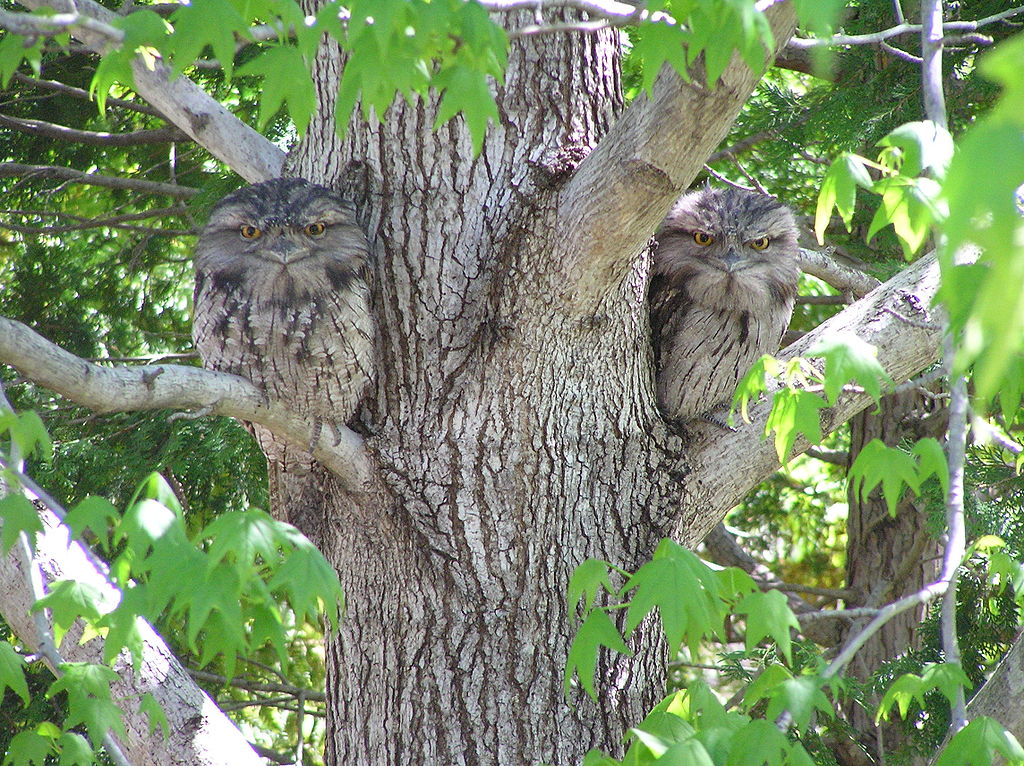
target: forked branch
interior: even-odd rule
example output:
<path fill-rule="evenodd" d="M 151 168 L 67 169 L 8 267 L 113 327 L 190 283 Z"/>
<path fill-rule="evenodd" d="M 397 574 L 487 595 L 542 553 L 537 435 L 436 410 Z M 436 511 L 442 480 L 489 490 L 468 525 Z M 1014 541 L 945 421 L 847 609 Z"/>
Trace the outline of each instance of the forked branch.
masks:
<path fill-rule="evenodd" d="M 667 64 L 660 72 L 650 97 L 641 96 L 623 113 L 595 150 L 586 158 L 564 188 L 559 204 L 560 239 L 564 244 L 566 277 L 576 288 L 574 310 L 587 314 L 595 308 L 604 294 L 621 282 L 635 256 L 646 244 L 674 200 L 696 175 L 703 163 L 724 137 L 759 78 L 736 54 L 713 90 L 694 82 L 686 83 Z M 778 48 L 790 38 L 796 22 L 791 3 L 772 6 L 766 13 Z"/>

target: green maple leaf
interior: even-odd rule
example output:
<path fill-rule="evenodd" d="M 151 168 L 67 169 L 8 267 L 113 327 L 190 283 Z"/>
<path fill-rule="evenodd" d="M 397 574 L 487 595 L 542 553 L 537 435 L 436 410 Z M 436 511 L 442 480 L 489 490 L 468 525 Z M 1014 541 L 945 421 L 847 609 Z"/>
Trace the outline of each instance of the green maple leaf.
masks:
<path fill-rule="evenodd" d="M 122 17 L 115 17 L 109 24 L 124 31 L 124 39 L 117 49 L 107 52 L 101 57 L 90 85 L 90 95 L 96 99 L 100 113 L 105 115 L 105 101 L 114 83 L 121 83 L 127 86 L 134 86 L 133 62 L 138 55 L 143 64 L 151 68 L 155 67 L 159 53 L 166 45 L 167 35 L 173 28 L 153 10 L 139 10 Z"/>
<path fill-rule="evenodd" d="M 112 732 L 123 737 L 127 737 L 121 712 L 111 699 L 110 685 L 118 679 L 118 674 L 106 666 L 88 663 L 65 663 L 60 666 L 64 674 L 52 684 L 47 692 L 48 699 L 63 690 L 67 695 L 68 713 L 64 724 L 67 729 L 79 724 L 84 724 L 93 747 L 98 747 L 107 733 Z"/>
<path fill-rule="evenodd" d="M 803 433 L 811 443 L 819 443 L 822 437 L 819 412 L 827 406 L 826 402 L 815 394 L 801 389 L 784 388 L 776 392 L 773 398 L 771 410 L 766 420 L 764 431 L 765 435 L 775 431 L 775 444 L 780 463 L 785 463 L 798 434 Z"/>
<path fill-rule="evenodd" d="M 642 74 L 641 88 L 649 94 L 656 78 L 665 62 L 669 63 L 679 76 L 689 82 L 688 64 L 685 45 L 688 35 L 687 31 L 679 25 L 663 21 L 643 25 L 633 41 L 630 56 L 640 62 Z"/>
<path fill-rule="evenodd" d="M 244 511 L 234 511 L 225 513 L 213 520 L 202 532 L 202 537 L 212 540 L 208 552 L 207 568 L 211 569 L 227 559 L 233 562 L 247 565 L 256 562 L 269 562 L 278 559 L 282 541 L 278 528 L 279 523 L 263 511 L 255 509 Z"/>
<path fill-rule="evenodd" d="M 936 766 L 973 766 L 977 764 L 990 764 L 996 762 L 995 755 L 998 754 L 1008 761 L 1017 764 L 1024 762 L 1024 751 L 1017 739 L 996 720 L 985 716 L 980 716 L 954 735 L 949 742 L 936 762 Z"/>
<path fill-rule="evenodd" d="M 187 595 L 188 617 L 189 621 L 187 634 L 190 647 L 196 652 L 196 639 L 200 630 L 209 622 L 219 615 L 227 625 L 226 631 L 232 638 L 219 634 L 216 640 L 222 644 L 228 642 L 235 646 L 241 646 L 244 642 L 242 635 L 241 586 L 236 569 L 227 565 L 220 565 L 209 573 L 200 587 L 193 588 Z M 208 629 L 207 634 L 207 646 L 211 632 L 219 632 Z"/>
<path fill-rule="evenodd" d="M 874 187 L 882 193 L 881 203 L 871 221 L 867 235 L 868 241 L 884 226 L 892 224 L 901 244 L 905 257 L 909 260 L 920 248 L 929 235 L 934 221 L 945 219 L 946 209 L 937 202 L 940 190 L 939 184 L 931 178 L 908 178 L 902 177 L 882 178 Z"/>
<path fill-rule="evenodd" d="M 834 709 L 823 691 L 820 679 L 806 676 L 802 676 L 785 681 L 775 689 L 766 712 L 767 719 L 775 720 L 784 712 L 788 711 L 792 717 L 793 725 L 799 730 L 805 730 L 815 713 L 821 713 L 830 719 L 835 717 Z"/>
<path fill-rule="evenodd" d="M 307 62 L 297 48 L 287 45 L 279 45 L 267 49 L 238 69 L 238 75 L 258 75 L 263 77 L 258 122 L 259 129 L 264 128 L 275 114 L 287 103 L 288 113 L 300 136 L 304 134 L 316 106 L 315 90 Z"/>
<path fill-rule="evenodd" d="M 851 231 L 853 214 L 856 206 L 856 190 L 858 186 L 872 190 L 874 183 L 867 171 L 863 158 L 854 154 L 846 153 L 839 156 L 830 166 L 822 182 L 816 207 L 814 231 L 819 244 L 824 244 L 824 233 L 830 221 L 833 206 L 837 208 L 847 230 Z"/>
<path fill-rule="evenodd" d="M 892 379 L 878 361 L 876 348 L 850 332 L 840 332 L 827 336 L 807 350 L 807 355 L 824 357 L 826 363 L 825 368 L 824 389 L 827 401 L 830 406 L 835 404 L 844 385 L 850 381 L 858 382 L 878 405 L 880 400 L 882 383 L 893 384 Z"/>
<path fill-rule="evenodd" d="M 790 744 L 785 733 L 779 730 L 772 722 L 761 719 L 753 719 L 735 733 L 727 766 L 763 766 L 767 764 L 782 764 L 790 750 Z"/>
<path fill-rule="evenodd" d="M 103 607 L 106 597 L 96 586 L 72 580 L 58 580 L 51 584 L 48 593 L 31 607 L 32 612 L 49 609 L 52 617 L 54 639 L 58 647 L 65 634 L 80 616 L 89 622 L 96 622 L 104 611 Z"/>
<path fill-rule="evenodd" d="M 26 707 L 29 703 L 30 697 L 24 671 L 25 658 L 15 650 L 12 645 L 3 640 L 0 644 L 0 699 L 4 697 L 5 691 L 8 687 L 23 700 Z"/>
<path fill-rule="evenodd" d="M 604 561 L 591 558 L 576 567 L 570 579 L 567 591 L 567 606 L 570 613 L 574 613 L 578 606 L 581 599 L 586 597 L 582 612 L 586 614 L 590 611 L 599 592 L 603 591 L 610 592 L 612 588 L 608 575 L 609 565 Z"/>
<path fill-rule="evenodd" d="M 174 28 L 170 41 L 170 51 L 173 56 L 172 77 L 177 77 L 199 57 L 207 46 L 211 47 L 214 55 L 220 63 L 227 79 L 231 80 L 235 50 L 235 32 L 248 38 L 249 28 L 245 20 L 228 0 L 193 0 L 187 5 L 180 5 L 171 18 Z"/>
<path fill-rule="evenodd" d="M 150 691 L 142 694 L 139 704 L 139 711 L 146 714 L 149 722 L 149 733 L 153 734 L 158 726 L 161 728 L 164 738 L 169 737 L 169 727 L 165 712 L 162 707 Z"/>
<path fill-rule="evenodd" d="M 205 630 L 199 662 L 199 667 L 204 667 L 213 661 L 217 656 L 221 654 L 225 676 L 233 677 L 238 655 L 246 656 L 251 648 L 240 626 L 240 616 L 227 615 L 220 612 L 212 612 L 204 625 Z"/>
<path fill-rule="evenodd" d="M 63 732 L 57 741 L 57 746 L 60 752 L 58 766 L 93 766 L 98 760 L 95 752 L 86 739 L 77 733 L 71 732 Z"/>
<path fill-rule="evenodd" d="M 878 142 L 878 146 L 899 148 L 901 159 L 900 172 L 907 176 L 917 176 L 929 171 L 935 178 L 943 178 L 955 151 L 953 139 L 946 129 L 931 121 L 915 121 L 899 126 Z"/>
<path fill-rule="evenodd" d="M 123 608 L 119 607 L 106 615 L 99 621 L 99 625 L 108 628 L 104 643 L 104 661 L 110 663 L 116 658 L 122 649 L 127 648 L 132 658 L 133 667 L 137 671 L 141 665 L 143 657 L 144 642 L 139 627 L 139 617 L 135 610 L 130 608 Z"/>
<path fill-rule="evenodd" d="M 3 766 L 46 766 L 47 758 L 52 752 L 53 740 L 39 733 L 35 730 L 21 731 L 11 739 L 3 761 Z"/>
<path fill-rule="evenodd" d="M 19 492 L 0 496 L 0 542 L 3 548 L 3 554 L 7 554 L 23 532 L 27 534 L 32 548 L 34 548 L 36 535 L 44 530 L 37 511 L 29 500 Z M 10 479 L 9 486 L 17 486 L 16 479 Z"/>
<path fill-rule="evenodd" d="M 911 450 L 911 454 L 919 457 L 918 468 L 918 479 L 923 483 L 929 476 L 934 475 L 942 485 L 944 495 L 948 494 L 949 486 L 949 474 L 947 457 L 941 444 L 934 437 L 927 437 L 919 440 Z"/>
<path fill-rule="evenodd" d="M 39 414 L 32 410 L 20 413 L 15 413 L 10 411 L 0 412 L 0 434 L 8 433 L 25 457 L 37 454 L 47 461 L 51 461 L 53 457 L 53 444 Z"/>
<path fill-rule="evenodd" d="M 313 545 L 306 541 L 300 545 L 296 545 L 291 553 L 286 556 L 268 583 L 268 588 L 274 591 L 282 590 L 288 603 L 298 619 L 326 616 L 330 630 L 335 629 L 344 607 L 344 594 L 336 571 Z"/>
<path fill-rule="evenodd" d="M 848 480 L 863 502 L 876 486 L 882 485 L 883 493 L 890 515 L 895 515 L 897 506 L 906 486 L 916 494 L 920 491 L 919 471 L 913 457 L 900 449 L 888 447 L 880 439 L 874 439 L 861 449 L 848 472 Z"/>
<path fill-rule="evenodd" d="M 788 661 L 791 661 L 791 647 L 790 628 L 799 630 L 799 623 L 789 606 L 785 596 L 780 590 L 749 593 L 738 603 L 735 612 L 747 615 L 746 626 L 746 648 L 751 651 L 763 638 L 772 637 Z"/>
<path fill-rule="evenodd" d="M 580 683 L 592 698 L 596 699 L 594 679 L 599 649 L 604 646 L 626 656 L 632 654 L 606 613 L 600 610 L 593 610 L 587 617 L 577 632 L 569 651 L 564 676 L 564 689 L 566 694 L 570 692 L 572 679 L 574 674 L 578 677 Z"/>
<path fill-rule="evenodd" d="M 499 122 L 499 116 L 496 103 L 487 82 L 486 76 L 469 66 L 455 65 L 444 70 L 434 77 L 433 85 L 442 93 L 434 126 L 435 130 L 459 114 L 463 116 L 471 137 L 474 155 L 479 155 L 489 122 Z"/>
<path fill-rule="evenodd" d="M 67 514 L 63 522 L 71 529 L 73 536 L 80 539 L 86 529 L 91 530 L 102 546 L 106 547 L 108 536 L 108 529 L 120 520 L 121 516 L 111 502 L 103 497 L 90 496 L 77 503 Z"/>
<path fill-rule="evenodd" d="M 745 707 L 749 709 L 762 699 L 771 698 L 779 686 L 793 678 L 792 673 L 783 665 L 776 663 L 767 666 L 764 671 L 751 682 L 744 693 L 743 699 Z"/>
<path fill-rule="evenodd" d="M 633 592 L 627 613 L 626 634 L 630 634 L 653 609 L 657 608 L 671 655 L 675 655 L 684 638 L 695 652 L 700 640 L 709 635 L 718 635 L 725 609 L 717 574 L 692 553 L 670 540 L 663 540 L 651 561 L 643 565 L 624 585 L 622 593 Z"/>

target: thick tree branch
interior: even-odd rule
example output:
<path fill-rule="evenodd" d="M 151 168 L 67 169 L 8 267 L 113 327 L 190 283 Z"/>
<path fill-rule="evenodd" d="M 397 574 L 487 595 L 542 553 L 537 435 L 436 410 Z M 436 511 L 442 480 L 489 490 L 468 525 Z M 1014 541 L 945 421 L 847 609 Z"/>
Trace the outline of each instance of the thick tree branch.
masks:
<path fill-rule="evenodd" d="M 886 309 L 909 311 L 908 306 L 929 306 L 939 286 L 939 270 L 932 254 L 923 258 L 864 297 L 828 320 L 782 352 L 783 359 L 804 355 L 809 347 L 837 333 L 853 333 L 876 347 L 879 361 L 895 382 L 906 380 L 939 358 L 942 330 L 938 324 L 921 322 L 909 325 Z M 773 439 L 763 440 L 761 435 L 769 408 L 765 402 L 750 407 L 751 422 L 730 433 L 710 424 L 696 424 L 691 427 L 694 433 L 687 452 L 691 472 L 681 482 L 683 517 L 679 523 L 681 541 L 691 546 L 702 540 L 755 483 L 769 476 L 780 467 Z M 821 411 L 822 433 L 829 433 L 873 402 L 868 395 L 843 394 L 835 407 Z M 800 435 L 790 456 L 806 451 L 809 443 Z"/>
<path fill-rule="evenodd" d="M 174 184 L 94 174 L 63 167 L 36 165 L 28 165 L 8 162 L 0 163 L 0 178 L 22 177 L 52 179 L 116 189 L 132 190 L 150 194 L 166 195 L 175 198 L 189 198 L 199 193 L 197 188 Z"/>
<path fill-rule="evenodd" d="M 292 412 L 280 401 L 266 401 L 262 392 L 244 378 L 193 367 L 170 365 L 107 368 L 92 364 L 65 351 L 19 322 L 0 317 L 0 359 L 16 368 L 29 379 L 97 412 L 116 412 L 170 408 L 199 410 L 201 414 L 223 415 L 265 426 L 277 436 L 311 451 L 315 458 L 337 475 L 353 490 L 362 490 L 369 477 L 369 466 L 361 438 L 341 423 L 332 428 L 323 428 L 307 422 Z M 337 430 L 337 443 L 333 443 L 330 433 Z"/>
<path fill-rule="evenodd" d="M 285 155 L 276 145 L 242 122 L 190 80 L 183 76 L 170 80 L 168 68 L 160 62 L 151 70 L 137 56 L 132 66 L 136 91 L 169 120 L 245 179 L 253 183 L 280 176 Z M 110 33 L 110 23 L 116 15 L 91 0 L 76 0 L 75 6 L 80 20 L 66 27 L 78 39 L 97 52 L 102 53 L 119 43 L 121 39 Z M 49 6 L 48 0 L 22 0 L 22 4 L 34 10 Z"/>
<path fill-rule="evenodd" d="M 650 97 L 641 96 L 628 108 L 593 152 L 581 164 L 560 194 L 558 220 L 563 228 L 557 237 L 564 243 L 564 265 L 569 283 L 575 285 L 574 307 L 578 312 L 591 313 L 607 291 L 620 283 L 637 253 L 643 249 L 669 208 L 723 138 L 759 78 L 736 55 L 713 90 L 693 81 L 687 84 L 667 64 L 659 74 Z M 789 38 L 795 26 L 795 14 L 790 3 L 770 7 L 766 14 L 779 47 Z"/>
<path fill-rule="evenodd" d="M 161 638 L 141 619 L 138 626 L 143 644 L 144 660 L 138 672 L 133 671 L 129 658 L 123 654 L 113 665 L 119 677 L 112 687 L 114 700 L 123 704 L 124 722 L 129 735 L 120 743 L 129 762 L 135 764 L 194 764 L 198 766 L 258 766 L 260 761 L 239 731 L 190 678 Z M 94 587 L 115 603 L 120 596 L 101 571 L 91 562 L 81 546 L 69 539 L 68 531 L 47 508 L 40 511 L 44 531 L 37 536 L 32 565 L 43 571 L 47 584 L 61 578 L 71 578 Z M 39 637 L 30 612 L 33 596 L 25 584 L 28 571 L 16 545 L 6 556 L 0 557 L 0 611 L 19 639 L 32 651 L 39 651 Z M 102 662 L 102 642 L 95 640 L 80 645 L 81 628 L 73 628 L 60 647 L 61 659 L 73 662 Z M 151 693 L 167 716 L 169 737 L 165 739 L 159 726 L 151 733 L 148 715 L 139 710 L 138 701 L 144 693 Z"/>

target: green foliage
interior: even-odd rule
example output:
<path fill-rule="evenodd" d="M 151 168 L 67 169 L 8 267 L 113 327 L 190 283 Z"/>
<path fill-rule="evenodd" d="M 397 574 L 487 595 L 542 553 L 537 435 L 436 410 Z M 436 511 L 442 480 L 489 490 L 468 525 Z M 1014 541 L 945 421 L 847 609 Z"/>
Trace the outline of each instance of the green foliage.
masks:
<path fill-rule="evenodd" d="M 949 663 L 927 664 L 922 674 L 918 675 L 910 673 L 901 676 L 888 689 L 879 704 L 875 720 L 887 719 L 894 704 L 898 706 L 901 717 L 906 717 L 912 702 L 916 702 L 923 707 L 926 693 L 932 690 L 940 691 L 952 705 L 955 701 L 960 686 L 970 688 L 972 684 L 960 665 Z"/>
<path fill-rule="evenodd" d="M 284 44 L 265 49 L 238 69 L 239 76 L 252 75 L 261 76 L 263 83 L 263 96 L 260 101 L 258 128 L 264 129 L 276 113 L 287 103 L 288 113 L 300 135 L 304 134 L 316 107 L 314 87 L 309 71 L 310 65 L 296 48 Z"/>
<path fill-rule="evenodd" d="M 909 452 L 896 447 L 889 447 L 878 439 L 874 439 L 862 447 L 849 470 L 850 485 L 863 500 L 880 484 L 890 514 L 895 515 L 898 502 L 907 488 L 919 495 L 924 481 L 933 475 L 939 480 L 945 493 L 948 489 L 949 480 L 947 463 L 941 446 L 934 438 L 925 438 L 917 442 Z"/>
<path fill-rule="evenodd" d="M 134 83 L 132 66 L 138 56 L 143 65 L 152 71 L 160 58 L 160 50 L 171 27 L 153 10 L 143 9 L 115 19 L 112 24 L 124 33 L 122 43 L 102 56 L 90 84 L 90 96 L 95 97 L 101 115 L 105 113 L 106 100 L 113 87 L 118 84 L 131 87 Z"/>
<path fill-rule="evenodd" d="M 36 511 L 29 500 L 20 493 L 6 495 L 0 498 L 0 520 L 4 521 L 0 532 L 0 543 L 5 556 L 17 541 L 20 534 L 25 533 L 28 537 L 31 546 L 34 550 L 35 535 L 43 529 Z M 16 480 L 6 471 L 3 475 L 3 480 L 13 486 L 18 486 Z"/>
<path fill-rule="evenodd" d="M 786 657 L 790 658 L 790 629 L 798 626 L 796 619 L 781 593 L 759 594 L 748 574 L 736 568 L 712 569 L 695 555 L 667 538 L 661 542 L 652 559 L 633 573 L 623 573 L 625 581 L 617 591 L 612 584 L 607 563 L 590 559 L 577 568 L 571 580 L 569 606 L 575 609 L 585 597 L 581 613 L 582 623 L 577 629 L 565 670 L 565 689 L 569 692 L 574 674 L 590 695 L 595 697 L 594 675 L 599 650 L 603 646 L 623 654 L 630 653 L 626 641 L 649 615 L 657 614 L 670 653 L 674 656 L 684 642 L 695 655 L 701 642 L 721 635 L 722 622 L 729 613 L 746 616 L 748 649 L 771 637 Z M 610 616 L 623 608 L 627 609 L 625 618 L 618 627 Z"/>
<path fill-rule="evenodd" d="M 629 730 L 630 746 L 621 762 L 597 751 L 590 751 L 583 766 L 644 766 L 655 763 L 665 766 L 689 766 L 696 763 L 705 766 L 782 766 L 786 764 L 809 766 L 815 762 L 801 744 L 793 741 L 772 722 L 737 712 L 728 712 L 711 691 L 701 682 L 696 682 L 689 689 L 671 694 L 660 702 L 639 725 Z"/>
<path fill-rule="evenodd" d="M 68 715 L 64 725 L 66 729 L 80 724 L 84 725 L 94 748 L 100 745 L 104 736 L 109 732 L 121 737 L 127 736 L 121 712 L 111 697 L 111 684 L 119 678 L 115 671 L 105 666 L 88 663 L 65 663 L 60 666 L 61 675 L 51 685 L 48 695 L 52 696 L 62 692 L 68 696 Z"/>
<path fill-rule="evenodd" d="M 751 650 L 764 639 L 770 637 L 776 644 L 788 662 L 792 661 L 791 652 L 790 629 L 799 630 L 800 626 L 787 602 L 785 595 L 779 591 L 751 592 L 744 596 L 735 607 L 735 615 L 747 615 L 745 642 L 747 650 Z"/>
<path fill-rule="evenodd" d="M 936 766 L 964 766 L 981 763 L 993 763 L 997 754 L 1005 759 L 1007 763 L 1017 765 L 1024 763 L 1024 750 L 1014 736 L 1010 733 L 997 721 L 988 717 L 980 716 L 954 735 L 936 762 Z"/>
<path fill-rule="evenodd" d="M 60 633 L 79 616 L 107 632 L 104 652 L 108 661 L 127 648 L 137 666 L 141 659 L 142 643 L 135 624 L 138 616 L 155 622 L 162 614 L 186 620 L 185 642 L 205 666 L 220 653 L 231 676 L 237 655 L 249 656 L 263 645 L 272 646 L 280 663 L 288 665 L 287 634 L 294 621 L 326 619 L 331 627 L 336 626 L 343 600 L 335 571 L 300 533 L 257 510 L 225 513 L 190 538 L 183 521 L 183 511 L 171 488 L 156 474 L 147 481 L 137 500 L 114 525 L 108 541 L 100 539 L 101 546 L 118 545 L 110 573 L 124 595 L 118 605 L 104 605 L 96 593 L 70 582 L 54 587 L 42 605 L 52 608 L 56 633 Z M 286 614 L 280 604 L 291 606 Z M 191 574 L 183 580 L 183 570 Z"/>
<path fill-rule="evenodd" d="M 833 163 L 822 185 L 815 218 L 815 231 L 820 244 L 833 207 L 837 208 L 849 232 L 859 186 L 882 197 L 868 230 L 868 241 L 885 226 L 892 225 L 908 259 L 921 248 L 933 225 L 946 219 L 947 211 L 940 199 L 941 184 L 934 179 L 942 179 L 953 155 L 953 139 L 945 129 L 929 121 L 918 121 L 900 126 L 881 139 L 877 145 L 883 147 L 875 162 L 854 154 L 844 154 Z M 873 167 L 879 174 L 879 179 L 873 180 L 867 169 Z"/>
<path fill-rule="evenodd" d="M 1016 201 L 1024 182 L 1024 92 L 1018 75 L 1024 65 L 1024 35 L 1017 35 L 980 58 L 979 71 L 1005 89 L 997 105 L 968 129 L 960 141 L 941 194 L 951 213 L 944 227 L 948 242 L 940 262 L 943 280 L 940 298 L 949 311 L 951 326 L 964 338 L 957 355 L 957 371 L 963 373 L 975 365 L 974 383 L 977 396 L 985 400 L 998 393 L 1005 380 L 1015 387 L 1018 397 L 1008 408 L 1015 413 L 1022 379 L 1021 357 L 1024 352 L 1024 297 L 1018 287 L 1024 280 L 1024 222 Z M 957 264 L 956 253 L 970 243 L 982 250 L 976 265 Z"/>
<path fill-rule="evenodd" d="M 24 670 L 24 658 L 9 644 L 5 642 L 0 642 L 0 699 L 2 699 L 8 687 L 22 699 L 23 703 L 27 706 L 30 700 L 28 686 Z"/>
<path fill-rule="evenodd" d="M 748 409 L 750 402 L 765 393 L 771 393 L 771 409 L 764 425 L 764 436 L 775 433 L 775 445 L 780 462 L 785 463 L 798 435 L 803 434 L 813 445 L 822 441 L 819 411 L 835 404 L 839 395 L 848 384 L 857 383 L 878 403 L 883 384 L 892 385 L 892 380 L 877 360 L 877 349 L 853 335 L 839 332 L 824 339 L 808 350 L 808 354 L 825 358 L 824 373 L 803 358 L 792 358 L 784 364 L 771 355 L 763 355 L 739 383 L 733 399 L 732 410 L 739 409 L 744 420 L 750 422 Z M 820 386 L 826 395 L 824 399 L 809 389 L 812 384 Z M 770 389 L 771 378 L 780 379 L 785 387 Z"/>

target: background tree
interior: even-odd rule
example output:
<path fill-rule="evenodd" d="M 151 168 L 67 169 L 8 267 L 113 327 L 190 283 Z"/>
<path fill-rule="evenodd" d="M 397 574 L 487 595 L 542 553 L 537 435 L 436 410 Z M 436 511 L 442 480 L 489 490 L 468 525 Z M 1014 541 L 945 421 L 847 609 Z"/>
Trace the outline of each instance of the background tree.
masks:
<path fill-rule="evenodd" d="M 209 158 L 159 120 L 163 116 L 248 181 L 280 173 L 283 154 L 174 72 L 183 70 L 279 142 L 292 142 L 291 126 L 277 111 L 283 102 L 303 136 L 288 155 L 287 170 L 341 189 L 356 200 L 375 253 L 379 381 L 356 425 L 342 445 L 320 444 L 318 456 L 340 478 L 324 491 L 333 536 L 318 542 L 341 576 L 349 607 L 341 632 L 327 642 L 327 762 L 573 762 L 593 745 L 610 751 L 660 696 L 662 653 L 656 626 L 646 625 L 632 638 L 636 656 L 599 655 L 595 701 L 574 688 L 566 705 L 561 672 L 577 627 L 562 598 L 574 567 L 593 557 L 634 572 L 668 534 L 694 546 L 755 483 L 777 469 L 780 456 L 751 426 L 726 435 L 709 427 L 683 440 L 664 426 L 654 406 L 644 297 L 648 240 L 666 210 L 726 136 L 708 172 L 767 187 L 808 212 L 826 161 L 841 150 L 872 154 L 874 144 L 901 123 L 919 118 L 915 63 L 888 48 L 851 48 L 833 62 L 833 82 L 773 70 L 760 80 L 763 23 L 753 3 L 672 5 L 683 27 L 616 4 L 557 3 L 538 19 L 515 3 L 351 5 L 344 29 L 332 4 L 307 28 L 296 5 L 262 6 L 249 19 L 204 3 L 173 11 L 171 37 L 159 17 L 144 9 L 119 19 L 81 1 L 73 11 L 44 21 L 5 11 L 0 23 L 25 38 L 5 37 L 2 60 L 11 71 L 25 55 L 46 65 L 42 74 L 15 73 L 7 113 L 9 157 L 33 161 L 4 164 L 14 241 L 3 278 L 13 315 L 81 356 L 120 359 L 187 349 L 188 248 L 136 223 L 149 217 L 179 215 L 188 228 L 234 182 L 210 172 Z M 217 512 L 264 503 L 258 456 L 239 430 L 222 421 L 90 417 L 37 389 L 27 389 L 17 404 L 45 409 L 61 459 L 32 473 L 70 501 L 91 489 L 124 504 L 149 470 L 162 468 L 196 528 Z M 30 377 L 94 408 L 192 407 L 262 422 L 304 445 L 311 430 L 245 388 L 208 375 L 182 378 L 167 364 L 157 376 L 125 378 L 123 391 L 142 392 L 132 404 L 87 389 L 78 368 L 30 349 L 31 338 L 9 323 L 2 355 Z M 938 325 L 902 320 L 906 293 L 926 305 L 938 283 L 925 261 L 794 347 L 801 354 L 839 325 L 873 342 L 889 375 L 901 382 L 938 359 Z M 997 91 L 972 77 L 979 38 L 969 38 L 950 71 L 970 84 L 950 91 L 953 130 L 989 107 Z M 861 3 L 841 21 L 850 36 L 889 26 L 890 3 Z M 973 2 L 958 11 L 1004 37 L 1017 9 Z M 98 117 L 82 96 L 128 81 L 159 113 L 124 93 Z M 854 251 L 883 278 L 897 271 L 896 242 L 883 236 L 876 252 Z M 790 3 L 764 3 L 776 46 L 788 39 L 795 21 Z M 834 430 L 870 400 L 852 393 L 821 415 L 825 432 Z M 64 37 L 64 49 L 45 48 L 48 34 L 65 31 L 104 56 L 89 79 L 95 60 Z M 382 120 L 353 119 L 340 139 L 333 120 L 336 109 L 345 121 L 356 102 Z M 244 35 L 231 82 L 203 56 L 206 47 L 230 71 L 236 43 L 231 31 Z M 811 42 L 791 43 L 782 60 L 805 70 Z M 139 193 L 195 200 L 192 207 L 150 207 Z M 623 82 L 621 25 L 637 23 Z M 62 205 L 40 208 L 39 178 L 64 180 L 47 198 Z M 749 527 L 774 524 L 755 499 L 746 505 Z M 819 303 L 808 302 L 804 330 L 823 320 Z M 1007 441 L 992 454 L 992 470 L 1005 473 Z M 828 270 L 841 292 L 862 293 L 857 284 Z M 49 255 L 59 244 L 80 255 L 69 263 Z M 1013 427 L 1013 388 L 1000 425 Z M 486 9 L 513 38 L 507 48 Z M 68 151 L 57 136 L 95 148 Z M 855 224 L 870 227 L 867 208 L 858 208 Z M 201 459 L 192 448 L 200 440 L 214 447 Z M 764 405 L 752 408 L 755 424 L 766 418 Z M 482 75 L 497 76 L 492 96 Z M 683 81 L 664 61 L 694 77 Z"/>

